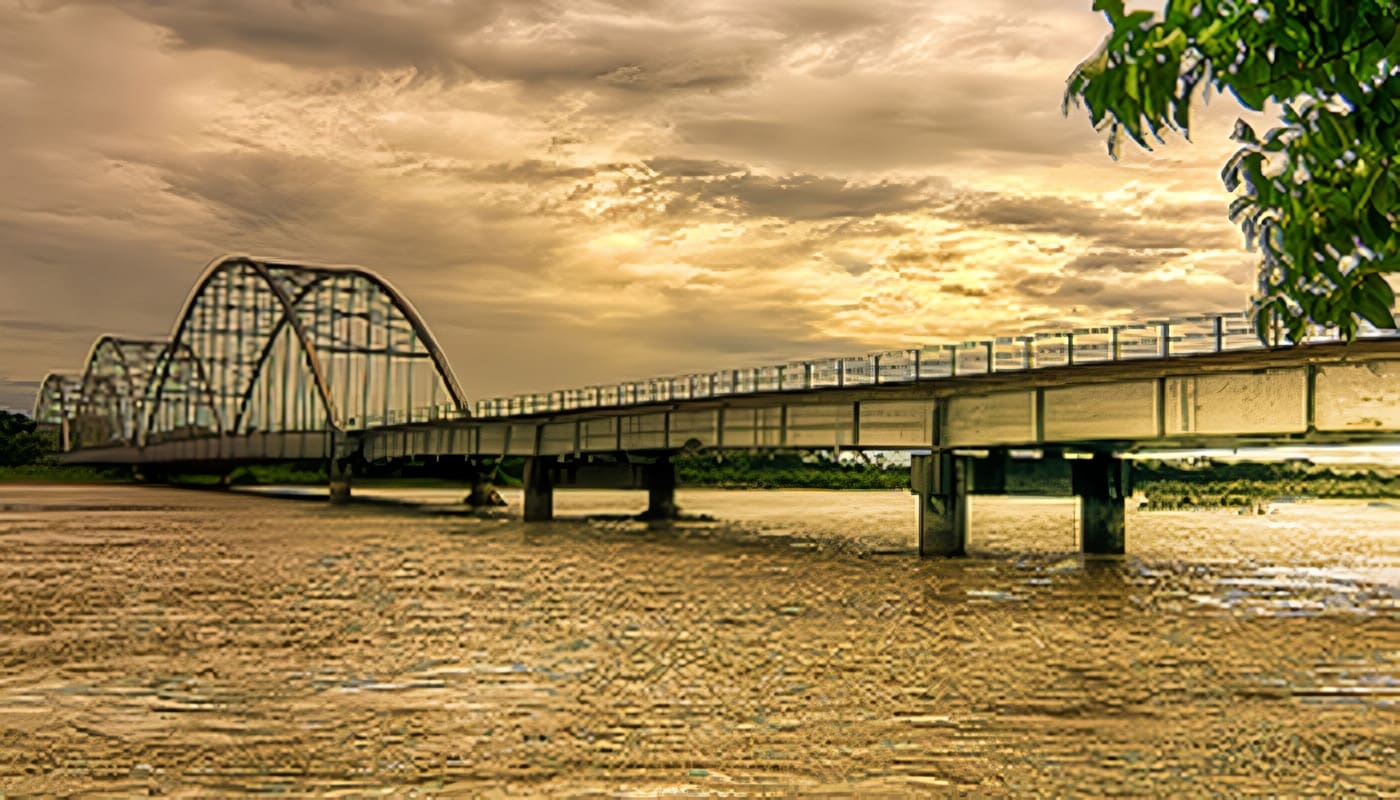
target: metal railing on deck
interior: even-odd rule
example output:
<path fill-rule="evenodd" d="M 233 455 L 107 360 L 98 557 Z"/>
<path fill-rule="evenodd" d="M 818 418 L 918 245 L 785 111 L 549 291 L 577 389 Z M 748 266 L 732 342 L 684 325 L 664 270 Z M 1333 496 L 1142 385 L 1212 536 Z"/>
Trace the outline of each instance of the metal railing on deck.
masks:
<path fill-rule="evenodd" d="M 770 392 L 902 383 L 1096 363 L 1266 349 L 1245 313 L 1191 316 L 1142 323 L 1003 337 L 880 352 L 860 356 L 788 362 L 784 364 L 685 375 L 478 401 L 475 406 L 476 417 L 502 417 Z M 1359 338 L 1394 337 L 1398 331 L 1362 325 Z M 1338 341 L 1336 330 L 1326 330 L 1305 339 L 1304 344 Z"/>

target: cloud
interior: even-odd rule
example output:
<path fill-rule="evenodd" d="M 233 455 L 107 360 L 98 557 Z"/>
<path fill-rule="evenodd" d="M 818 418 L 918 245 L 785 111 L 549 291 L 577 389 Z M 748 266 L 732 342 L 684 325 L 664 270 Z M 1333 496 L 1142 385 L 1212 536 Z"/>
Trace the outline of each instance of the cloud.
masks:
<path fill-rule="evenodd" d="M 473 397 L 874 348 L 1205 306 L 1242 306 L 1254 263 L 1226 218 L 1218 174 L 1234 113 L 1225 103 L 1198 116 L 1197 144 L 1109 161 L 1083 115 L 1060 116 L 1063 78 L 1103 35 L 1103 19 L 1073 0 L 1038 3 L 938 0 L 703 0 L 693 3 L 533 0 L 444 3 L 431 0 L 142 0 L 0 2 L 0 325 L 8 337 L 0 368 L 15 381 L 71 364 L 76 367 L 97 334 L 164 335 L 202 266 L 230 250 L 371 267 L 390 278 L 426 314 Z"/>
<path fill-rule="evenodd" d="M 37 380 L 18 380 L 0 377 L 0 411 L 6 411 L 22 413 L 28 415 L 32 414 L 36 397 L 41 381 Z"/>

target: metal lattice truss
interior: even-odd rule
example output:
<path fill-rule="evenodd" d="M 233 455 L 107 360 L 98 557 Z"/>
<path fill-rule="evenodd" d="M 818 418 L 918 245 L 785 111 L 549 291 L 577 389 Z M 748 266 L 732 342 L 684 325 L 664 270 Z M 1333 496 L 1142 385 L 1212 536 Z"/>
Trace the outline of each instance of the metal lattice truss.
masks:
<path fill-rule="evenodd" d="M 65 450 L 68 446 L 68 432 L 77 415 L 77 407 L 81 397 L 82 377 L 77 375 L 52 373 L 46 376 L 37 395 L 33 417 L 38 423 L 61 431 Z"/>
<path fill-rule="evenodd" d="M 42 423 L 72 426 L 75 446 L 136 445 L 193 437 L 280 432 L 344 431 L 465 416 L 465 399 L 441 351 L 419 315 L 401 294 L 375 274 L 362 269 L 303 265 L 231 255 L 213 262 L 193 289 L 168 340 L 157 341 L 102 337 L 92 348 L 82 379 L 50 374 L 36 400 L 36 419 Z"/>

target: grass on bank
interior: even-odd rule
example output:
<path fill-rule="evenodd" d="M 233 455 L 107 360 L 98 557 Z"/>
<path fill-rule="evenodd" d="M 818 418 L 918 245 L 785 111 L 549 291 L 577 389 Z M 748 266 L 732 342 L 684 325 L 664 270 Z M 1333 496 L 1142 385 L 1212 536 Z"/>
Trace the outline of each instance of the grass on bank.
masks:
<path fill-rule="evenodd" d="M 1298 462 L 1264 463 L 1201 463 L 1138 461 L 1133 466 L 1134 491 L 1146 498 L 1149 508 L 1214 507 L 1249 507 L 1281 497 L 1332 499 L 1400 499 L 1400 467 L 1349 469 Z M 742 489 L 906 490 L 909 486 L 909 469 L 878 461 L 839 461 L 828 456 L 730 453 L 683 456 L 675 459 L 680 487 Z M 318 463 L 239 466 L 227 474 L 181 474 L 160 476 L 165 483 L 201 487 L 273 485 L 326 486 L 327 474 Z M 0 483 L 135 483 L 141 476 L 131 467 L 66 466 L 45 462 L 0 467 Z M 410 463 L 371 469 L 354 477 L 355 485 L 370 488 L 464 489 L 464 478 L 432 463 Z M 524 465 L 523 458 L 506 458 L 498 463 L 494 483 L 501 487 L 520 486 Z"/>

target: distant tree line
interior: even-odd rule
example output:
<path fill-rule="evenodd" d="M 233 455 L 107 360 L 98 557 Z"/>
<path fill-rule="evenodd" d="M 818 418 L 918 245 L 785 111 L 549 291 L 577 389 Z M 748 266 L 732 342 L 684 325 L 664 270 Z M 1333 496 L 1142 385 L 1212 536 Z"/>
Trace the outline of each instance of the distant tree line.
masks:
<path fill-rule="evenodd" d="M 683 456 L 673 459 L 677 469 L 677 481 L 680 486 L 738 488 L 906 489 L 910 486 L 908 466 L 892 465 L 878 457 L 869 461 L 840 460 L 831 452 L 818 452 L 806 455 L 789 453 L 754 454 L 734 453 Z"/>
<path fill-rule="evenodd" d="M 26 415 L 4 411 L 0 411 L 0 467 L 26 466 L 50 463 L 54 454 L 57 450 L 57 435 L 51 431 L 41 431 L 35 421 Z"/>

